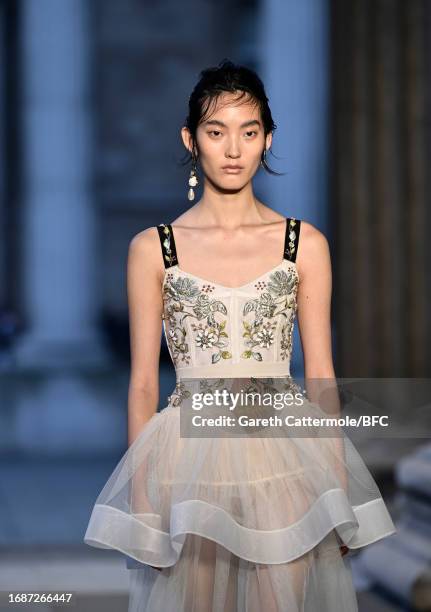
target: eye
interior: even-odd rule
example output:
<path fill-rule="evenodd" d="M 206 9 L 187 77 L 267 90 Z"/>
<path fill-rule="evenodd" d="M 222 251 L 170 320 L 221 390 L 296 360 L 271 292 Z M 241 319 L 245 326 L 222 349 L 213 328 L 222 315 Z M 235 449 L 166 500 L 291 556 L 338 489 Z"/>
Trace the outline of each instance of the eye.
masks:
<path fill-rule="evenodd" d="M 246 134 L 257 134 L 257 131 L 253 130 L 251 131 L 247 131 Z"/>
<path fill-rule="evenodd" d="M 221 134 L 221 132 L 216 130 L 213 130 L 207 133 L 211 134 Z"/>

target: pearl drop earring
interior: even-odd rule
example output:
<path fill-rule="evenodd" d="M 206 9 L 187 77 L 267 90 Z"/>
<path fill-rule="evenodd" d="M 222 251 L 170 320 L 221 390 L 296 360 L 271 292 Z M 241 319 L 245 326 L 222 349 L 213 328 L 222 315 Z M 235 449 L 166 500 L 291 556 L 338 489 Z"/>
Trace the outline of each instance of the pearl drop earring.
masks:
<path fill-rule="evenodd" d="M 196 172 L 196 158 L 194 154 L 192 154 L 192 168 L 190 172 L 189 181 L 188 179 L 188 184 L 190 188 L 188 192 L 188 197 L 189 201 L 193 201 L 195 197 L 195 193 L 193 189 L 193 187 L 194 187 L 198 186 L 199 182 Z"/>

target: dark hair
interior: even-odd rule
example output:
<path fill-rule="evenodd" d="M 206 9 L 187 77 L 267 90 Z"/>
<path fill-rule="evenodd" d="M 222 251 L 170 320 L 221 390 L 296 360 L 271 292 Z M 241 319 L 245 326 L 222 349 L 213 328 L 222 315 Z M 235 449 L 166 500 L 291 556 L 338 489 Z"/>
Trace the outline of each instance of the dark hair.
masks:
<path fill-rule="evenodd" d="M 234 93 L 238 92 L 238 101 L 244 98 L 249 102 L 258 106 L 263 124 L 265 137 L 269 132 L 274 132 L 277 126 L 273 121 L 263 83 L 257 74 L 252 69 L 236 64 L 225 58 L 215 67 L 210 67 L 201 71 L 200 77 L 189 98 L 189 112 L 184 124 L 190 131 L 193 141 L 193 151 L 196 152 L 196 133 L 198 125 L 205 119 L 210 109 L 214 107 L 219 97 L 225 92 Z M 272 170 L 268 165 L 262 151 L 261 164 L 267 172 L 274 175 L 284 174 Z M 193 155 L 188 151 L 182 166 L 193 160 Z"/>

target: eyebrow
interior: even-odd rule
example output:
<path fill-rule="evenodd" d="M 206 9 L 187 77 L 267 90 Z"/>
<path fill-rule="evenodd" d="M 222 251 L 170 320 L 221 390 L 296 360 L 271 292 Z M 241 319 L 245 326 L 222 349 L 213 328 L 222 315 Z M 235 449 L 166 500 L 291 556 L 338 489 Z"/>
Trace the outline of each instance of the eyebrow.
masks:
<path fill-rule="evenodd" d="M 255 119 L 246 122 L 240 125 L 240 128 L 248 127 L 252 125 L 256 125 L 260 127 L 261 125 L 260 121 L 259 121 Z M 228 127 L 226 124 L 221 121 L 217 120 L 213 119 L 215 120 L 209 120 L 205 122 L 205 125 L 218 125 L 222 127 Z"/>

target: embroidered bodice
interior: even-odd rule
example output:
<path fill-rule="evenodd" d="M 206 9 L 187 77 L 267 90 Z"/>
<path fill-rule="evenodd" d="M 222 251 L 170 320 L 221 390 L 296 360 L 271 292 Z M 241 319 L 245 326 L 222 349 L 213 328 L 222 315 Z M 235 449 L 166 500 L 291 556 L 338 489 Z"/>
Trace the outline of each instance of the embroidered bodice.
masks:
<path fill-rule="evenodd" d="M 300 231 L 300 220 L 286 217 L 286 230 L 282 262 L 262 275 L 239 287 L 226 287 L 182 270 L 179 266 L 172 225 L 163 223 L 157 226 L 160 238 L 165 268 L 165 274 L 162 289 L 164 306 L 162 315 L 164 332 L 169 352 L 176 371 L 177 382 L 184 378 L 251 377 L 290 376 L 290 364 L 294 324 L 297 308 L 297 293 L 299 278 L 295 263 Z"/>

